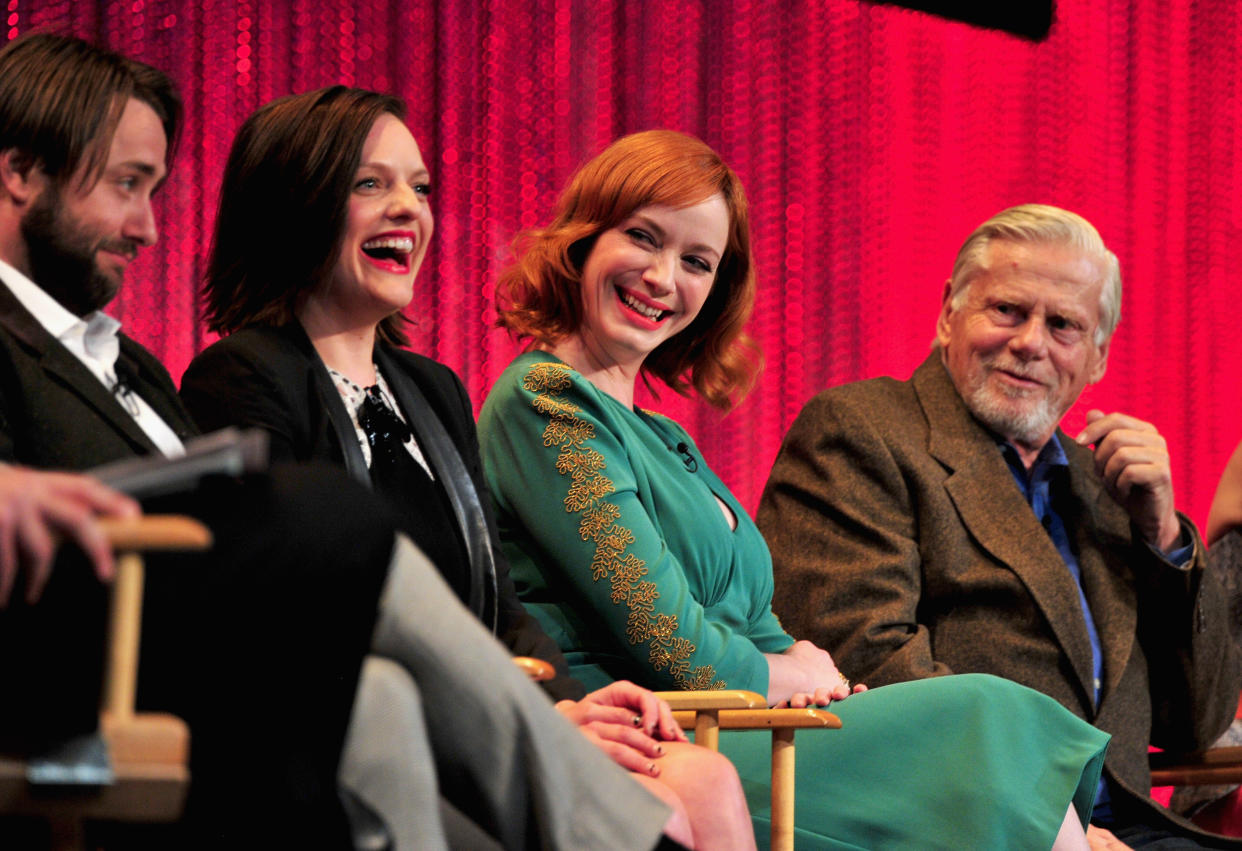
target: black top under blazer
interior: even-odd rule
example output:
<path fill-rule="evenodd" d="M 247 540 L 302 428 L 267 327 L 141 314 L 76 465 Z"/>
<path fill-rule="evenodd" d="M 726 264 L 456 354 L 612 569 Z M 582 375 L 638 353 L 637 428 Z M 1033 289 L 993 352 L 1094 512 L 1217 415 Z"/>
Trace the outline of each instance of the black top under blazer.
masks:
<path fill-rule="evenodd" d="M 222 339 L 195 357 L 182 378 L 181 397 L 197 422 L 206 432 L 227 426 L 260 427 L 270 433 L 272 461 L 325 461 L 345 467 L 361 481 L 367 481 L 352 421 L 322 362 L 301 325 L 295 322 L 279 328 L 252 326 Z M 485 554 L 495 569 L 495 601 L 481 617 L 513 655 L 535 656 L 553 664 L 558 675 L 543 686 L 554 699 L 580 698 L 585 690 L 570 676 L 562 653 L 521 605 L 499 543 L 489 495 L 483 476 L 471 403 L 463 385 L 451 369 L 429 358 L 379 343 L 375 358 L 411 425 L 419 414 L 406 409 L 412 404 L 402 385 L 414 384 L 409 392 L 421 396 L 444 430 L 464 467 L 482 513 L 486 530 L 472 534 L 419 524 L 417 513 L 405 525 L 418 545 L 446 534 L 461 533 L 472 546 L 487 547 Z M 459 575 L 471 565 L 460 563 L 437 565 L 451 586 L 459 590 L 470 583 Z M 420 447 L 434 469 L 441 470 L 445 460 L 420 436 Z"/>

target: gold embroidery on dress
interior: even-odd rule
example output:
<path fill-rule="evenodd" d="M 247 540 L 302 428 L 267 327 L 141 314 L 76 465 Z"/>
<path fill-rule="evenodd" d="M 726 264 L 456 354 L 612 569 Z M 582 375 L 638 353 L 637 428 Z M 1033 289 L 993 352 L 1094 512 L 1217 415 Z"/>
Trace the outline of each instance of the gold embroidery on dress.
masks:
<path fill-rule="evenodd" d="M 601 454 L 585 444 L 595 437 L 594 425 L 577 417 L 579 407 L 560 396 L 571 385 L 570 368 L 557 362 L 533 363 L 523 379 L 523 388 L 536 395 L 531 405 L 549 420 L 543 434 L 543 445 L 557 448 L 556 470 L 571 479 L 564 502 L 567 512 L 579 514 L 579 533 L 583 541 L 592 540 L 596 548 L 590 567 L 593 581 L 609 580 L 611 602 L 627 607 L 626 638 L 633 644 L 648 643 L 650 665 L 657 671 L 668 670 L 680 689 L 726 688 L 725 682 L 717 679 L 712 665 L 691 668 L 689 661 L 696 649 L 693 643 L 677 634 L 678 617 L 654 611 L 659 594 L 656 584 L 644 579 L 648 572 L 645 562 L 627 549 L 634 541 L 633 531 L 620 524 L 620 508 L 604 499 L 616 490 L 612 481 L 603 472 L 607 462 Z"/>

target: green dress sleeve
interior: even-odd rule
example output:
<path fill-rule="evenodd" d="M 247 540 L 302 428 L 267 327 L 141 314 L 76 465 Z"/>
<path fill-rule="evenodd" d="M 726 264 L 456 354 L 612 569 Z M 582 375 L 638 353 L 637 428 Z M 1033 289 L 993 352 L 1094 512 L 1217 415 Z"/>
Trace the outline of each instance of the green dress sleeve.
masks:
<path fill-rule="evenodd" d="M 716 504 L 699 483 L 697 499 L 679 499 L 671 486 L 670 449 L 642 417 L 594 388 L 572 369 L 547 354 L 529 353 L 512 365 L 493 388 L 480 418 L 480 434 L 488 482 L 498 506 L 502 531 L 519 528 L 548 584 L 567 584 L 567 597 L 588 609 L 576 615 L 604 633 L 644 676 L 641 684 L 655 688 L 742 688 L 767 693 L 767 664 L 762 652 L 778 652 L 791 642 L 770 612 L 770 562 L 764 566 L 768 580 L 767 600 L 749 600 L 749 590 L 732 586 L 733 572 L 719 569 L 721 560 L 710 553 L 729 528 Z M 668 544 L 664 526 L 668 516 L 720 525 L 682 539 L 698 554 Z M 767 646 L 761 649 L 749 634 L 752 628 Z"/>

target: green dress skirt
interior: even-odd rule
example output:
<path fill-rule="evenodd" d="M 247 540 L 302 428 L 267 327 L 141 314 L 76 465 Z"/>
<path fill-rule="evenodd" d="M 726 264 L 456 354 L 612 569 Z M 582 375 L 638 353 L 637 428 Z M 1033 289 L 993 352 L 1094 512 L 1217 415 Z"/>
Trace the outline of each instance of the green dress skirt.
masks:
<path fill-rule="evenodd" d="M 1084 825 L 1089 817 L 1100 777 L 1108 735 L 1078 719 L 1050 698 L 1009 681 L 987 675 L 968 674 L 895 684 L 858 694 L 828 707 L 843 720 L 840 730 L 804 730 L 796 733 L 796 849 L 819 849 L 1050 849 L 1068 804 L 1072 802 Z M 723 732 L 720 748 L 734 763 L 742 779 L 760 848 L 767 848 L 770 829 L 770 734 L 765 732 Z"/>

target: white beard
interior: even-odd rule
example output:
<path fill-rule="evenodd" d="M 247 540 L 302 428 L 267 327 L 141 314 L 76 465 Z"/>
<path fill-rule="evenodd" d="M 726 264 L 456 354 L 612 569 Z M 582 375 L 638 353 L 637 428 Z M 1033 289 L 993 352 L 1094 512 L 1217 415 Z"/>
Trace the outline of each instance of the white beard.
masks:
<path fill-rule="evenodd" d="M 963 395 L 965 402 L 975 416 L 994 431 L 1012 441 L 1031 447 L 1038 447 L 1054 432 L 1063 412 L 1055 408 L 1047 388 L 1031 389 L 997 387 L 989 384 L 988 377 L 994 364 L 984 363 L 984 370 L 980 376 L 973 378 Z M 1024 375 L 1024 369 L 1006 365 L 1007 369 Z M 1030 398 L 1040 391 L 1045 395 L 1037 399 Z M 1027 405 L 1020 405 L 1026 399 Z"/>

